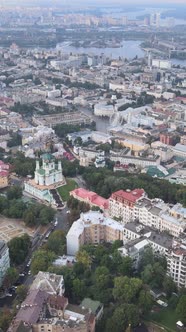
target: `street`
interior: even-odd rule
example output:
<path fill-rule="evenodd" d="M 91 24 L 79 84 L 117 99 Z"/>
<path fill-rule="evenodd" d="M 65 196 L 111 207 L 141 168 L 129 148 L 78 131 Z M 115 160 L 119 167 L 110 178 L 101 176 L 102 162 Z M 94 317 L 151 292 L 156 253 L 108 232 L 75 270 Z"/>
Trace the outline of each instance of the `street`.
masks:
<path fill-rule="evenodd" d="M 65 231 L 63 232 L 68 232 L 69 228 L 68 218 L 68 214 L 67 211 L 69 210 L 68 207 L 66 207 L 62 210 L 58 210 L 56 214 L 56 216 L 58 223 L 56 227 L 55 226 L 55 230 L 59 230 L 58 229 Z"/>

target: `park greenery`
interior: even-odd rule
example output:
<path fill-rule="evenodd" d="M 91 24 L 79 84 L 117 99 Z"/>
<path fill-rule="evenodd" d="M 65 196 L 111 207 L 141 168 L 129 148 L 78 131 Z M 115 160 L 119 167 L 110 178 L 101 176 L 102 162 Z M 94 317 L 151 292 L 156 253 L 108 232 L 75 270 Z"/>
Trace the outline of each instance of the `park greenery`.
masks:
<path fill-rule="evenodd" d="M 93 83 L 87 81 L 83 83 L 84 82 L 72 82 L 69 78 L 65 79 L 59 78 L 52 78 L 52 83 L 55 84 L 64 84 L 70 88 L 75 87 L 73 88 L 77 88 L 81 89 L 80 88 L 88 90 L 94 90 L 98 88 L 100 88 L 101 87 L 97 84 Z"/>
<path fill-rule="evenodd" d="M 21 114 L 21 115 L 32 116 L 35 109 L 35 107 L 33 105 L 29 104 L 22 104 L 19 102 L 17 102 L 12 108 L 11 106 L 11 110 L 14 112 Z"/>
<path fill-rule="evenodd" d="M 89 189 L 106 198 L 110 197 L 112 193 L 118 190 L 122 190 L 139 188 L 143 188 L 150 198 L 159 198 L 167 202 L 174 204 L 178 202 L 186 206 L 186 193 L 184 185 L 172 184 L 166 180 L 154 178 L 146 174 L 139 174 L 137 175 L 133 174 L 129 174 L 126 172 L 113 172 L 112 170 L 104 168 L 100 168 L 98 169 L 92 166 L 84 169 L 83 173 L 83 177 Z"/>
<path fill-rule="evenodd" d="M 8 142 L 7 146 L 11 148 L 12 147 L 18 146 L 22 144 L 22 139 L 20 134 L 18 133 L 20 132 L 14 132 L 16 133 L 11 133 L 11 138 Z"/>
<path fill-rule="evenodd" d="M 77 188 L 78 187 L 76 182 L 72 179 L 67 179 L 66 181 L 66 185 L 62 186 L 57 189 L 63 201 L 65 202 L 69 199 L 70 191 L 71 191 Z"/>
<path fill-rule="evenodd" d="M 17 152 L 15 156 L 9 156 L 6 160 L 6 162 L 9 162 L 12 166 L 12 170 L 19 176 L 27 177 L 25 176 L 29 175 L 34 176 L 35 166 L 35 160 L 24 156 L 24 154 L 20 152 Z"/>
<path fill-rule="evenodd" d="M 0 196 L 0 214 L 1 214 L 9 218 L 22 219 L 24 220 L 26 226 L 33 227 L 39 225 L 46 225 L 53 220 L 55 213 L 55 212 L 52 208 L 35 202 L 34 205 L 31 201 L 31 203 L 25 203 L 22 199 L 22 188 L 19 186 L 15 186 L 8 188 L 6 197 L 4 196 Z"/>
<path fill-rule="evenodd" d="M 89 124 L 84 124 L 84 123 L 77 125 L 79 124 L 67 124 L 63 123 L 61 124 L 57 124 L 54 128 L 56 135 L 61 138 L 66 138 L 66 135 L 71 133 L 78 132 L 85 128 L 89 128 L 93 130 L 95 130 L 96 123 L 93 121 Z"/>
<path fill-rule="evenodd" d="M 146 92 L 142 92 L 138 98 L 137 97 L 135 101 L 131 103 L 127 103 L 123 105 L 118 108 L 118 111 L 123 111 L 130 107 L 135 108 L 145 106 L 151 104 L 153 104 L 155 97 L 147 94 Z"/>
<path fill-rule="evenodd" d="M 71 266 L 56 266 L 52 263 L 58 255 L 65 254 L 65 234 L 61 231 L 55 231 L 49 238 L 48 242 L 32 256 L 31 271 L 34 276 L 39 271 L 47 271 L 58 274 L 63 275 L 65 283 L 65 294 L 71 303 L 78 304 L 87 296 L 104 304 L 104 314 L 96 329 L 97 332 L 111 331 L 122 332 L 131 324 L 132 328 L 144 319 L 148 320 L 151 314 L 152 307 L 157 305 L 149 290 L 156 289 L 163 291 L 166 295 L 166 300 L 169 305 L 169 310 L 176 310 L 176 317 L 184 321 L 185 317 L 185 313 L 182 309 L 185 302 L 185 295 L 181 294 L 176 295 L 177 289 L 172 279 L 166 275 L 166 261 L 164 257 L 153 253 L 151 246 L 145 249 L 137 269 L 134 266 L 130 257 L 122 257 L 117 249 L 122 246 L 122 241 L 118 240 L 111 244 L 102 243 L 97 245 L 91 244 L 87 244 L 81 247 L 76 256 L 76 262 Z"/>

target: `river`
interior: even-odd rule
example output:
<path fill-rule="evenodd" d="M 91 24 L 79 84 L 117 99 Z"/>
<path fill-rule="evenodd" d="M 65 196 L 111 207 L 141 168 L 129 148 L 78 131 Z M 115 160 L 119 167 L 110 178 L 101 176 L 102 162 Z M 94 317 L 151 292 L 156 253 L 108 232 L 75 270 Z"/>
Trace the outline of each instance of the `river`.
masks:
<path fill-rule="evenodd" d="M 115 59 L 121 57 L 129 59 L 133 59 L 135 56 L 142 57 L 146 54 L 145 53 L 140 47 L 141 41 L 138 41 L 129 40 L 121 42 L 121 47 L 115 48 L 108 47 L 104 48 L 86 47 L 88 48 L 80 47 L 75 47 L 70 45 L 70 42 L 65 42 L 57 44 L 56 48 L 59 50 L 63 51 L 65 53 L 77 53 L 82 54 L 82 53 L 98 55 L 104 54 L 108 57 Z M 171 60 L 172 64 L 183 66 L 186 66 L 186 60 L 172 59 Z"/>
<path fill-rule="evenodd" d="M 141 41 L 133 41 L 129 40 L 131 41 L 123 41 L 121 45 L 121 47 L 115 48 L 108 47 L 104 48 L 86 47 L 88 48 L 70 46 L 70 42 L 64 42 L 57 45 L 57 49 L 60 49 L 68 53 L 70 52 L 75 53 L 80 53 L 78 54 L 84 53 L 89 54 L 100 55 L 104 53 L 107 56 L 111 58 L 117 58 L 121 57 L 131 59 L 135 57 L 137 55 L 138 57 L 142 57 L 144 56 L 144 52 L 140 47 Z"/>

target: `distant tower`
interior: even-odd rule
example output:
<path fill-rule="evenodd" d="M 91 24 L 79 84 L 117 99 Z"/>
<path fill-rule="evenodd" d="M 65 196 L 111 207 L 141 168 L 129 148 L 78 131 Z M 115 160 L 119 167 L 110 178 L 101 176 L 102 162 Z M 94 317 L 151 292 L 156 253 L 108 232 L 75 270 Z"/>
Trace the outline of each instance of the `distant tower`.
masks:
<path fill-rule="evenodd" d="M 155 16 L 156 19 L 155 24 L 157 28 L 160 27 L 160 19 L 161 15 L 158 11 L 158 13 L 156 13 L 156 18 Z"/>
<path fill-rule="evenodd" d="M 152 56 L 150 50 L 148 53 L 148 67 L 151 68 L 152 64 Z"/>

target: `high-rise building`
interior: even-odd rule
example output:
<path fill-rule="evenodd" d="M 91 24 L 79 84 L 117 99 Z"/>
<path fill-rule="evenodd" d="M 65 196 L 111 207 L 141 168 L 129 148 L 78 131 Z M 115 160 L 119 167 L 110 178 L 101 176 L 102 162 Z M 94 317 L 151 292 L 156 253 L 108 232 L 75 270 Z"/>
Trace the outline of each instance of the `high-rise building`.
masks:
<path fill-rule="evenodd" d="M 186 247 L 184 248 L 181 247 L 171 250 L 167 257 L 167 268 L 168 274 L 172 277 L 174 281 L 177 285 L 178 287 L 185 288 L 186 286 Z"/>
<path fill-rule="evenodd" d="M 9 251 L 8 247 L 4 241 L 0 241 L 0 287 L 1 287 L 5 276 L 8 268 L 10 267 Z"/>

